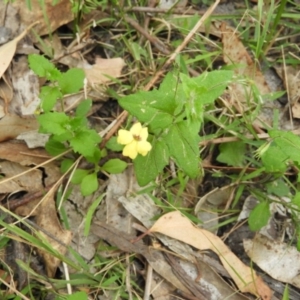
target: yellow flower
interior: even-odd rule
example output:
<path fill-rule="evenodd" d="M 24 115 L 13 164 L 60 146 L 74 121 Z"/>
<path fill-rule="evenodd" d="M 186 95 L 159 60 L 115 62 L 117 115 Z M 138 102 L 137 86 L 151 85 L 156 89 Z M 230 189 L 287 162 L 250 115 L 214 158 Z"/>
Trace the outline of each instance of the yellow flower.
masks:
<path fill-rule="evenodd" d="M 133 125 L 129 131 L 127 130 L 120 129 L 118 132 L 117 142 L 122 145 L 126 145 L 125 146 L 123 150 L 123 155 L 126 156 L 130 157 L 131 159 L 135 159 L 137 155 L 138 154 L 142 154 L 140 155 L 146 156 L 149 151 L 150 151 L 152 147 L 150 143 L 148 141 L 147 143 L 148 133 L 148 128 L 146 127 L 143 128 L 139 122 Z"/>

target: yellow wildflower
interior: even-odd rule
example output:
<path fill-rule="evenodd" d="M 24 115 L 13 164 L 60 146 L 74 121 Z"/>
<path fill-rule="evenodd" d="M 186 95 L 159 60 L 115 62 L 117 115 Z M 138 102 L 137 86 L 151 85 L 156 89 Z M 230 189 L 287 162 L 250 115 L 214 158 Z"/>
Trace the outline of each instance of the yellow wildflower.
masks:
<path fill-rule="evenodd" d="M 126 145 L 125 146 L 123 150 L 123 155 L 126 156 L 130 157 L 131 159 L 135 159 L 137 155 L 138 154 L 142 154 L 140 155 L 146 156 L 149 151 L 150 151 L 152 147 L 150 143 L 148 141 L 147 143 L 148 133 L 148 128 L 146 127 L 142 127 L 141 123 L 138 122 L 133 125 L 129 131 L 127 130 L 120 129 L 118 132 L 117 142 L 122 145 Z"/>

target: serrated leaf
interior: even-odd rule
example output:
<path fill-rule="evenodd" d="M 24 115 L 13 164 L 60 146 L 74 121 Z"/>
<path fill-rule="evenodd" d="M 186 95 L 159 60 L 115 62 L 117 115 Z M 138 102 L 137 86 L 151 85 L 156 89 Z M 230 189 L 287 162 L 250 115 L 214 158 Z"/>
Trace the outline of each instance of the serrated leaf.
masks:
<path fill-rule="evenodd" d="M 192 90 L 196 88 L 199 93 L 197 100 L 201 102 L 202 105 L 213 103 L 224 91 L 227 86 L 230 82 L 233 75 L 233 71 L 225 70 L 217 70 L 215 71 L 202 73 L 200 76 L 191 78 L 187 76 L 181 76 L 181 79 L 185 85 L 190 86 Z"/>
<path fill-rule="evenodd" d="M 177 164 L 189 177 L 194 178 L 198 176 L 201 172 L 200 163 L 200 158 L 198 144 L 198 139 L 190 132 L 187 124 L 183 121 L 172 125 L 169 130 L 165 137 L 165 140 L 168 146 L 170 154 L 175 160 Z"/>
<path fill-rule="evenodd" d="M 61 72 L 55 67 L 53 63 L 52 63 L 47 59 L 43 56 L 35 54 L 32 54 L 28 56 L 28 60 L 30 68 L 32 69 L 35 74 L 41 77 L 45 77 L 47 79 L 51 81 L 55 81 L 59 79 L 61 75 Z"/>
<path fill-rule="evenodd" d="M 127 163 L 119 159 L 111 159 L 105 163 L 101 168 L 103 170 L 111 174 L 117 174 L 122 172 L 126 169 L 127 165 Z"/>
<path fill-rule="evenodd" d="M 96 131 L 92 130 L 87 130 L 79 132 L 78 132 L 74 138 L 70 139 L 70 144 L 75 152 L 76 152 L 83 155 L 83 156 L 87 156 L 91 157 L 94 153 L 94 149 L 101 140 L 101 138 L 97 133 Z"/>
<path fill-rule="evenodd" d="M 76 116 L 79 117 L 85 117 L 89 111 L 92 105 L 92 101 L 91 99 L 87 99 L 83 101 L 78 105 L 78 107 L 76 109 Z"/>
<path fill-rule="evenodd" d="M 83 87 L 85 75 L 83 70 L 81 69 L 73 68 L 62 74 L 63 75 L 59 78 L 58 83 L 62 93 L 65 95 L 66 94 L 76 93 L 77 92 Z"/>
<path fill-rule="evenodd" d="M 82 182 L 83 178 L 84 178 L 88 175 L 89 171 L 84 169 L 76 169 L 71 179 L 71 182 L 75 184 L 80 184 Z"/>
<path fill-rule="evenodd" d="M 84 128 L 87 128 L 88 122 L 86 118 L 84 117 L 78 117 L 76 116 L 71 119 L 69 123 L 70 127 L 70 130 L 75 131 L 73 132 L 81 131 L 83 127 Z"/>
<path fill-rule="evenodd" d="M 271 130 L 268 132 L 271 138 L 273 138 L 276 145 L 286 156 L 289 160 L 291 160 L 300 164 L 300 154 L 299 156 L 300 148 L 300 137 L 291 132 L 287 132 L 280 130 Z"/>
<path fill-rule="evenodd" d="M 184 74 L 180 74 L 181 79 L 184 92 L 186 96 L 186 104 L 185 106 L 188 118 L 197 118 L 201 120 L 204 110 L 205 105 L 212 103 L 222 94 L 229 83 L 233 75 L 233 71 L 216 70 L 218 71 L 206 72 L 202 73 L 200 76 L 192 78 Z"/>
<path fill-rule="evenodd" d="M 64 144 L 58 141 L 57 141 L 52 138 L 50 138 L 47 142 L 45 146 L 46 151 L 53 156 L 59 155 L 60 154 L 67 150 L 67 149 Z"/>
<path fill-rule="evenodd" d="M 65 113 L 55 112 L 49 112 L 42 115 L 37 116 L 38 121 L 40 124 L 43 130 L 43 132 L 47 133 L 51 133 L 55 135 L 59 135 L 64 133 L 66 131 L 66 127 L 65 127 L 68 123 L 70 119 L 69 118 Z"/>
<path fill-rule="evenodd" d="M 147 156 L 143 156 L 139 155 L 133 160 L 135 172 L 139 186 L 144 186 L 156 178 L 163 169 L 169 162 L 169 150 L 164 140 L 154 140 L 152 143 L 152 148 L 150 152 L 149 152 Z"/>
<path fill-rule="evenodd" d="M 160 92 L 156 90 L 149 92 L 140 92 L 124 97 L 119 100 L 119 104 L 131 114 L 138 118 L 138 120 L 144 123 L 147 123 L 152 130 L 159 128 L 166 128 L 173 122 L 173 117 L 170 113 L 163 110 L 159 103 L 162 96 Z"/>
<path fill-rule="evenodd" d="M 268 147 L 266 151 L 261 155 L 261 159 L 264 166 L 266 172 L 271 173 L 279 172 L 282 173 L 286 171 L 287 165 L 286 161 L 288 160 L 288 156 L 275 144 L 277 143 L 272 142 Z"/>
<path fill-rule="evenodd" d="M 220 153 L 217 158 L 218 163 L 219 162 L 224 163 L 230 166 L 234 166 L 236 167 L 243 166 L 243 164 L 245 157 L 246 146 L 244 142 L 240 141 L 235 142 L 225 143 L 224 143 L 219 146 Z"/>
<path fill-rule="evenodd" d="M 267 202 L 262 202 L 258 204 L 250 213 L 248 220 L 250 230 L 255 231 L 259 230 L 266 225 L 267 225 L 268 221 L 271 216 L 271 213 L 269 207 L 269 203 Z"/>
<path fill-rule="evenodd" d="M 45 86 L 41 88 L 40 96 L 39 94 L 41 101 L 41 106 L 44 112 L 48 112 L 53 109 L 58 99 L 59 99 L 63 96 L 62 95 L 58 87 Z"/>
<path fill-rule="evenodd" d="M 174 115 L 178 105 L 184 103 L 184 99 L 185 99 L 183 91 L 179 82 L 179 73 L 171 72 L 169 72 L 165 77 L 161 84 L 159 88 L 160 97 L 160 101 L 156 103 L 155 107 L 171 114 Z"/>
<path fill-rule="evenodd" d="M 93 173 L 84 177 L 82 181 L 80 186 L 82 195 L 85 196 L 91 195 L 91 194 L 95 192 L 98 188 L 99 183 L 98 182 L 97 173 Z"/>

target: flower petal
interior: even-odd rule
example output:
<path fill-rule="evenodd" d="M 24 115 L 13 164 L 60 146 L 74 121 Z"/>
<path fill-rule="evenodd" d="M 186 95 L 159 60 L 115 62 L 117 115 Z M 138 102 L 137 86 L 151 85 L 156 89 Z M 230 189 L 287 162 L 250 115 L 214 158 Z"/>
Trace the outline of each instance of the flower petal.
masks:
<path fill-rule="evenodd" d="M 139 122 L 137 123 L 136 123 L 131 127 L 130 131 L 132 135 L 136 136 L 140 136 L 140 133 L 142 129 L 141 123 Z"/>
<path fill-rule="evenodd" d="M 130 159 L 135 159 L 138 153 L 137 150 L 137 141 L 133 140 L 133 141 L 125 146 L 122 153 L 123 155 L 132 158 Z"/>
<path fill-rule="evenodd" d="M 148 129 L 147 127 L 143 127 L 141 130 L 139 135 L 141 139 L 141 141 L 146 141 L 148 137 Z"/>
<path fill-rule="evenodd" d="M 126 130 L 120 129 L 118 132 L 117 143 L 121 144 L 122 145 L 126 145 L 133 141 L 133 136 L 131 132 Z"/>
<path fill-rule="evenodd" d="M 152 149 L 152 145 L 148 142 L 146 141 L 142 141 L 137 143 L 137 152 L 142 155 L 145 156 L 146 156 L 148 152 Z"/>

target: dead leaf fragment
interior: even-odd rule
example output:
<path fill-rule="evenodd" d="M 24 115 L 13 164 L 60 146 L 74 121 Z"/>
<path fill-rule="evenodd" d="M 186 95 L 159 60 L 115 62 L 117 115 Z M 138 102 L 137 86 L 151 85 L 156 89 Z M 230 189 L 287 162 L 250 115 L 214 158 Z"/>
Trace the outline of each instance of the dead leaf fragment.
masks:
<path fill-rule="evenodd" d="M 293 117 L 299 119 L 300 117 L 300 102 L 299 104 L 300 98 L 300 70 L 292 66 L 285 66 L 284 69 L 281 67 L 277 67 L 276 70 L 278 74 L 281 78 L 288 93 L 288 97 L 291 105 Z"/>
<path fill-rule="evenodd" d="M 229 65 L 237 65 L 234 71 L 237 75 L 242 75 L 252 80 L 257 87 L 259 91 L 262 95 L 270 93 L 269 87 L 268 86 L 263 75 L 251 58 L 243 44 L 238 37 L 235 29 L 228 26 L 223 22 L 221 26 L 222 37 L 224 62 Z M 242 90 L 239 91 L 244 95 L 245 93 L 245 89 L 242 85 Z M 239 100 L 242 101 L 244 97 Z"/>
<path fill-rule="evenodd" d="M 16 115 L 5 115 L 0 121 L 0 142 L 15 138 L 20 134 L 24 132 L 35 130 L 39 128 L 39 124 L 35 118 L 23 118 Z"/>
<path fill-rule="evenodd" d="M 125 64 L 124 59 L 120 58 L 105 59 L 97 57 L 94 65 L 87 67 L 84 68 L 85 73 L 88 81 L 91 86 L 93 86 L 103 84 L 108 82 L 111 81 L 111 78 L 117 78 L 121 76 L 121 72 Z"/>
<path fill-rule="evenodd" d="M 269 287 L 264 283 L 262 279 L 255 274 L 255 271 L 247 266 L 238 259 L 223 242 L 221 239 L 210 232 L 206 230 L 195 227 L 187 218 L 182 216 L 180 212 L 179 211 L 168 213 L 163 216 L 151 227 L 150 232 L 158 232 L 166 235 L 186 243 L 201 250 L 205 250 L 209 249 L 213 251 L 218 255 L 224 266 L 238 287 L 243 292 L 248 292 L 254 295 L 262 297 L 262 299 L 267 300 L 271 299 L 272 293 Z"/>
<path fill-rule="evenodd" d="M 272 240 L 258 233 L 253 240 L 244 240 L 244 247 L 247 254 L 259 267 L 267 273 L 273 278 L 279 281 L 291 284 L 299 288 L 300 288 L 300 277 L 299 273 L 300 267 L 300 254 L 295 247 L 282 242 Z"/>
<path fill-rule="evenodd" d="M 1 78 L 8 67 L 15 53 L 17 45 L 20 40 L 25 37 L 25 36 L 32 27 L 38 23 L 36 22 L 28 26 L 28 28 L 26 29 L 18 36 L 11 41 L 7 43 L 0 47 L 0 78 Z"/>
<path fill-rule="evenodd" d="M 59 27 L 63 25 L 68 23 L 74 19 L 74 14 L 73 14 L 71 5 L 72 5 L 71 1 L 67 0 L 63 0 L 55 1 L 57 3 L 53 5 L 53 0 L 46 0 L 41 3 L 39 0 L 31 0 L 32 10 L 28 9 L 26 1 L 20 0 L 16 0 L 10 4 L 19 11 L 21 22 L 27 26 L 32 23 L 32 20 L 36 20 L 40 23 L 35 29 L 36 33 L 41 36 L 51 33 Z"/>

